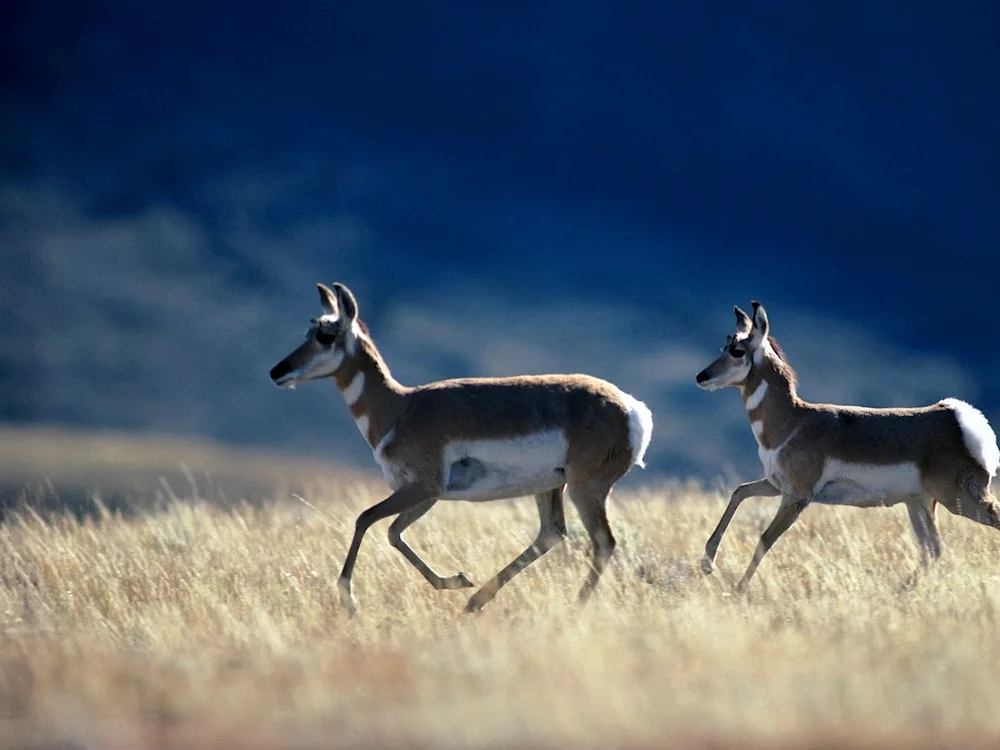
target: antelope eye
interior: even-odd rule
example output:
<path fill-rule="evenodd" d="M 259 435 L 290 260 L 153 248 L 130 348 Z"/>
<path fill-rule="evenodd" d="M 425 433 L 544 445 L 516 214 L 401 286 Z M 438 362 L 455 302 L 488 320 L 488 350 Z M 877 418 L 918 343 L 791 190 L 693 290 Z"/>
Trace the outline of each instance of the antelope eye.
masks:
<path fill-rule="evenodd" d="M 741 358 L 746 354 L 745 350 L 739 349 L 730 349 L 730 354 L 735 358 Z"/>
<path fill-rule="evenodd" d="M 335 334 L 323 329 L 318 329 L 315 335 L 318 343 L 324 346 L 330 346 L 334 341 L 336 337 Z"/>

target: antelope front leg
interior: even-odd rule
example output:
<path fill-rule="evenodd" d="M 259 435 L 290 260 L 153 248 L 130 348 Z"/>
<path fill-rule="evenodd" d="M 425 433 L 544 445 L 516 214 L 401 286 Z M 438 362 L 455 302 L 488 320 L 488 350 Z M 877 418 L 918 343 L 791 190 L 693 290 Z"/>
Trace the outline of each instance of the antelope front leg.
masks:
<path fill-rule="evenodd" d="M 402 537 L 403 532 L 413 523 L 427 513 L 437 500 L 429 500 L 402 512 L 389 527 L 388 536 L 391 545 L 400 552 L 423 577 L 437 590 L 449 590 L 472 587 L 474 585 L 462 571 L 448 578 L 441 576 L 422 560 L 419 556 L 406 542 Z"/>
<path fill-rule="evenodd" d="M 404 486 L 384 500 L 362 512 L 357 519 L 353 537 L 338 583 L 342 604 L 351 616 L 357 613 L 357 604 L 352 592 L 351 580 L 358 552 L 365 533 L 372 524 L 386 517 L 404 512 L 422 504 L 433 497 L 435 493 L 418 486 Z"/>
<path fill-rule="evenodd" d="M 712 573 L 714 564 L 714 559 L 723 536 L 736 512 L 740 504 L 749 497 L 774 497 L 782 493 L 765 478 L 738 486 L 733 492 L 729 503 L 721 519 L 706 544 L 705 551 L 700 563 L 703 574 L 708 575 Z"/>
<path fill-rule="evenodd" d="M 783 496 L 781 504 L 772 522 L 763 533 L 750 563 L 743 577 L 737 587 L 737 593 L 744 593 L 760 562 L 781 535 L 791 527 L 808 504 L 810 500 L 799 497 Z"/>

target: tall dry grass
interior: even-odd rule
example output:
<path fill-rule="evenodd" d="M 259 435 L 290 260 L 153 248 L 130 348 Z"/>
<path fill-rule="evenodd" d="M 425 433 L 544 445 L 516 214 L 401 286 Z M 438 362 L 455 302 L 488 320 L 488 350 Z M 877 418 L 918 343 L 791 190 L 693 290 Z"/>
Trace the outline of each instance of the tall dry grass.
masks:
<path fill-rule="evenodd" d="M 468 591 L 434 592 L 386 541 L 384 521 L 367 536 L 354 579 L 361 615 L 349 620 L 339 605 L 336 580 L 358 510 L 383 496 L 381 485 L 353 480 L 317 482 L 307 495 L 323 514 L 291 501 L 229 509 L 179 497 L 158 513 L 84 520 L 19 511 L 0 528 L 0 744 L 39 747 L 559 746 L 859 746 L 987 744 L 1000 739 L 1000 534 L 944 514 L 940 521 L 948 552 L 937 568 L 911 588 L 903 585 L 918 560 L 904 511 L 811 508 L 765 560 L 745 599 L 730 594 L 776 502 L 746 502 L 722 546 L 717 574 L 705 579 L 696 569 L 702 546 L 724 506 L 722 496 L 692 487 L 662 486 L 614 496 L 610 513 L 620 543 L 614 563 L 586 609 L 573 599 L 586 571 L 587 548 L 580 524 L 570 511 L 571 539 L 509 584 L 479 616 L 461 614 Z M 408 532 L 408 540 L 443 574 L 463 570 L 482 583 L 533 539 L 537 521 L 532 501 L 483 504 L 442 503 Z"/>

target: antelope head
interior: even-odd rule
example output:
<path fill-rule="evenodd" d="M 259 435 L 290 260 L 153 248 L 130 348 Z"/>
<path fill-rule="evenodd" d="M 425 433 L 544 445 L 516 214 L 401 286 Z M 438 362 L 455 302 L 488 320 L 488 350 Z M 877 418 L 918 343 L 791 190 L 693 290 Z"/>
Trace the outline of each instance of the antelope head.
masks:
<path fill-rule="evenodd" d="M 766 310 L 759 302 L 753 302 L 753 317 L 748 316 L 740 307 L 734 307 L 736 318 L 736 331 L 727 337 L 720 356 L 695 376 L 697 384 L 704 389 L 711 390 L 733 386 L 739 386 L 745 383 L 754 365 L 762 362 L 763 348 L 768 340 L 769 326 Z"/>
<path fill-rule="evenodd" d="M 323 315 L 311 320 L 304 342 L 270 370 L 270 378 L 279 387 L 293 388 L 299 382 L 318 379 L 333 376 L 345 361 L 356 353 L 358 329 L 358 307 L 354 295 L 344 284 L 335 283 L 332 289 L 321 283 L 317 284 Z"/>

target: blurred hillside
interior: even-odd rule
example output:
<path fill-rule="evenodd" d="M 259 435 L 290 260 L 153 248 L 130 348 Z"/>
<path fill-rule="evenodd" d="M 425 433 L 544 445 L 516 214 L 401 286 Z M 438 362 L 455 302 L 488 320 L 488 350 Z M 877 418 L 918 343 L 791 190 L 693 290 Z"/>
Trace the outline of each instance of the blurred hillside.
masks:
<path fill-rule="evenodd" d="M 283 9 L 256 3 L 42 2 L 6 4 L 0 13 L 3 77 L 0 110 L 0 421 L 164 432 L 300 451 L 341 461 L 370 461 L 336 392 L 321 383 L 283 394 L 268 384 L 267 368 L 294 346 L 316 308 L 314 282 L 341 280 L 353 286 L 375 338 L 403 383 L 455 376 L 565 370 L 607 376 L 650 404 L 658 420 L 649 462 L 655 472 L 756 474 L 756 453 L 736 395 L 699 393 L 692 381 L 731 329 L 731 305 L 761 298 L 810 398 L 874 404 L 925 403 L 947 395 L 966 397 L 1000 419 L 999 353 L 984 343 L 999 271 L 1000 148 L 993 132 L 1000 113 L 1000 5 L 972 3 L 927 7 L 849 2 L 827 10 L 785 1 L 760 9 L 728 1 L 675 9 L 653 4 L 625 8 L 596 2 L 511 5 L 492 10 L 398 3 L 302 3 Z"/>

